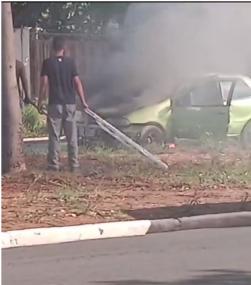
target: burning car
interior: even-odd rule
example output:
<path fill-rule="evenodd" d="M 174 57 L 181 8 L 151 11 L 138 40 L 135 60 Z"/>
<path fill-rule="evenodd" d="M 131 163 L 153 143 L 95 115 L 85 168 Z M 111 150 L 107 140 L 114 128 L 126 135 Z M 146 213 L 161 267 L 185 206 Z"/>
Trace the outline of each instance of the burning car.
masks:
<path fill-rule="evenodd" d="M 161 144 L 172 141 L 175 138 L 199 139 L 205 135 L 209 134 L 216 138 L 223 138 L 227 136 L 239 139 L 245 147 L 251 147 L 251 78 L 240 75 L 228 75 L 214 74 L 200 78 L 181 88 L 172 96 L 157 104 L 139 109 L 123 117 L 104 118 L 109 122 L 142 145 L 146 145 L 154 143 Z M 95 125 L 95 123 L 85 126 L 79 121 L 78 128 L 80 137 L 97 136 L 97 132 L 100 132 Z"/>

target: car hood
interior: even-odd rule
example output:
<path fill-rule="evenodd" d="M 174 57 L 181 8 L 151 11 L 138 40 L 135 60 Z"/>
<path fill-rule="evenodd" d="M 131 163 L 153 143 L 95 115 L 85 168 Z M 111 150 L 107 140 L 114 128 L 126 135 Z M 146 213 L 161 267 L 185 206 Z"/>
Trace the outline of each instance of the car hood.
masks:
<path fill-rule="evenodd" d="M 166 114 L 167 114 L 170 109 L 171 111 L 171 101 L 170 99 L 166 99 L 166 100 L 154 105 L 142 108 L 139 109 L 127 115 L 126 118 L 131 122 L 129 123 L 138 124 L 142 124 L 150 122 L 158 122 L 161 118 L 162 112 Z"/>

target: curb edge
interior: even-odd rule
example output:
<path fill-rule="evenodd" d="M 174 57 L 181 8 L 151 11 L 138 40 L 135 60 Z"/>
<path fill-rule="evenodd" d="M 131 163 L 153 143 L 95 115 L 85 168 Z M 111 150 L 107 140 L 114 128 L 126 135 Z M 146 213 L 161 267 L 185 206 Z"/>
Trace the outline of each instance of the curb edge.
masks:
<path fill-rule="evenodd" d="M 52 244 L 87 240 L 98 239 L 122 237 L 139 236 L 143 236 L 149 234 L 167 232 L 198 229 L 213 228 L 248 227 L 246 226 L 251 226 L 251 211 L 249 212 L 240 212 L 204 215 L 188 217 L 164 219 L 160 220 L 143 220 L 133 221 L 113 222 L 97 224 L 91 224 L 75 226 L 43 228 L 38 228 L 12 231 L 2 232 L 1 235 L 2 248 L 13 248 L 18 247 L 39 245 Z"/>

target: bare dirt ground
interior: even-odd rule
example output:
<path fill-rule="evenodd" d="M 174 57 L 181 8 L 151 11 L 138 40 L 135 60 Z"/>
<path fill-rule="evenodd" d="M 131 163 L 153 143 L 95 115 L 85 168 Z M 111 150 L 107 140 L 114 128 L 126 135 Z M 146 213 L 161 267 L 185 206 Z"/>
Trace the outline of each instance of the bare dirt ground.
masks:
<path fill-rule="evenodd" d="M 2 177 L 2 231 L 28 228 L 73 225 L 102 222 L 141 219 L 153 219 L 196 215 L 209 213 L 230 212 L 242 210 L 251 210 L 251 155 L 247 152 L 238 152 L 234 150 L 228 150 L 223 153 L 217 152 L 210 152 L 178 148 L 169 153 L 160 155 L 161 159 L 169 164 L 170 168 L 166 173 L 157 169 L 139 156 L 124 152 L 91 152 L 81 155 L 81 169 L 79 173 L 73 174 L 66 170 L 57 173 L 45 171 L 47 158 L 43 155 L 30 155 L 26 157 L 28 171 L 23 173 Z M 67 166 L 67 159 L 63 157 L 62 163 Z"/>

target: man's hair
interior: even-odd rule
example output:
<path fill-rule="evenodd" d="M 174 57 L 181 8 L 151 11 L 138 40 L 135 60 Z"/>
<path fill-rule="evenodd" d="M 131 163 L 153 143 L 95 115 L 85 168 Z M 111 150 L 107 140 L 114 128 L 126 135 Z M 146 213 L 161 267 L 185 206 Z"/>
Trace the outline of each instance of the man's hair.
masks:
<path fill-rule="evenodd" d="M 65 39 L 61 36 L 57 36 L 53 38 L 52 46 L 54 50 L 54 51 L 58 52 L 56 51 L 60 51 L 65 48 Z"/>

